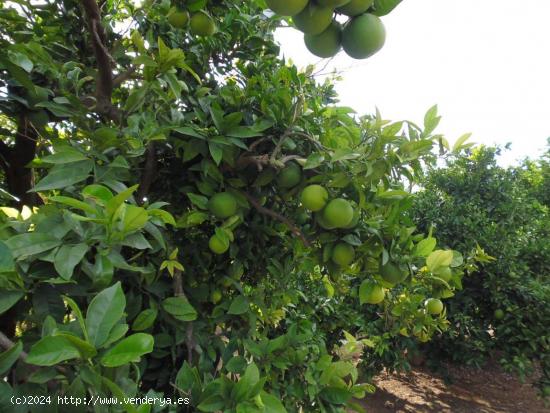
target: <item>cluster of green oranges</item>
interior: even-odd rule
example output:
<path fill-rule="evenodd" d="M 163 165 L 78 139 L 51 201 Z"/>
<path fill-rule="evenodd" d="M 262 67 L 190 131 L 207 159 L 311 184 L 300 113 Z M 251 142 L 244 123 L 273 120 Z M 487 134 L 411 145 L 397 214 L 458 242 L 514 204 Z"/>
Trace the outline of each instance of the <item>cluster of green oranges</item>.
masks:
<path fill-rule="evenodd" d="M 386 35 L 385 28 L 379 17 L 368 12 L 372 7 L 375 0 L 266 0 L 270 9 L 281 16 L 290 16 L 296 28 L 304 33 L 304 42 L 309 51 L 318 57 L 327 58 L 335 56 L 342 48 L 351 57 L 357 59 L 364 59 L 373 55 L 383 47 Z M 348 20 L 342 25 L 338 16 L 342 16 Z"/>
<path fill-rule="evenodd" d="M 214 20 L 206 11 L 202 10 L 190 14 L 188 10 L 177 8 L 179 7 L 172 7 L 167 14 L 167 21 L 174 27 L 180 29 L 185 29 L 189 24 L 189 29 L 192 34 L 200 36 L 211 36 L 216 32 L 217 28 Z"/>

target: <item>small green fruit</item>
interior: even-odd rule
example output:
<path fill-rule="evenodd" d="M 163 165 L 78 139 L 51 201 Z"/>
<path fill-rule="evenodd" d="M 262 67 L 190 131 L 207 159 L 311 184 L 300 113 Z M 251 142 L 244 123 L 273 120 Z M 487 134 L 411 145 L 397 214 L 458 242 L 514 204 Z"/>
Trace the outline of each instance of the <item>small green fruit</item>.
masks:
<path fill-rule="evenodd" d="M 329 195 L 326 189 L 320 185 L 313 184 L 306 187 L 302 192 L 301 197 L 301 201 L 304 207 L 313 212 L 318 211 L 324 208 L 328 200 Z"/>
<path fill-rule="evenodd" d="M 433 315 L 437 315 L 441 313 L 442 312 L 444 307 L 442 301 L 438 299 L 434 298 L 431 298 L 426 301 L 425 306 L 429 314 Z"/>
<path fill-rule="evenodd" d="M 346 243 L 342 242 L 335 245 L 332 251 L 332 255 L 331 257 L 333 262 L 338 265 L 342 267 L 346 267 L 350 265 L 353 261 L 355 257 L 355 252 L 354 247 Z"/>
<path fill-rule="evenodd" d="M 334 9 L 338 7 L 343 6 L 350 2 L 350 0 L 316 0 L 317 3 L 322 6 Z"/>
<path fill-rule="evenodd" d="M 189 20 L 189 12 L 185 10 L 183 11 L 175 11 L 168 16 L 168 22 L 173 26 L 180 29 L 184 28 L 187 24 Z"/>
<path fill-rule="evenodd" d="M 501 309 L 496 309 L 494 312 L 494 318 L 497 320 L 501 320 L 503 319 L 505 315 L 503 310 Z"/>
<path fill-rule="evenodd" d="M 398 265 L 390 261 L 388 261 L 385 265 L 381 265 L 379 269 L 380 274 L 383 279 L 387 282 L 391 284 L 396 284 L 403 281 L 407 277 L 407 272 L 401 270 Z"/>
<path fill-rule="evenodd" d="M 351 57 L 357 59 L 364 59 L 373 55 L 381 49 L 385 42 L 386 32 L 383 24 L 379 17 L 371 14 L 363 14 L 353 18 L 344 27 L 342 38 L 342 44 L 345 52 Z"/>
<path fill-rule="evenodd" d="M 315 218 L 318 225 L 322 228 L 327 230 L 331 230 L 335 228 L 335 227 L 329 224 L 324 217 L 323 212 L 324 211 L 320 211 L 320 212 L 315 213 Z"/>
<path fill-rule="evenodd" d="M 284 167 L 279 173 L 277 179 L 277 183 L 279 187 L 284 188 L 290 188 L 296 186 L 300 181 L 302 176 L 302 172 L 300 166 L 292 161 Z"/>
<path fill-rule="evenodd" d="M 337 228 L 344 228 L 345 226 L 349 225 L 353 218 L 354 212 L 353 208 L 350 203 L 346 200 L 341 198 L 337 198 L 329 202 L 322 212 L 325 222 L 330 226 Z"/>
<path fill-rule="evenodd" d="M 354 212 L 353 217 L 350 223 L 344 227 L 342 228 L 347 229 L 351 229 L 356 227 L 359 222 L 361 214 L 359 208 L 354 208 Z"/>
<path fill-rule="evenodd" d="M 221 254 L 225 253 L 228 249 L 229 247 L 229 243 L 224 243 L 217 235 L 214 235 L 210 238 L 209 242 L 209 246 L 210 250 L 216 254 Z"/>
<path fill-rule="evenodd" d="M 364 302 L 368 303 L 369 304 L 377 304 L 381 303 L 384 299 L 385 297 L 385 293 L 384 289 L 379 285 L 375 284 L 370 286 L 369 287 L 366 293 L 363 298 L 364 298 Z"/>
<path fill-rule="evenodd" d="M 293 16 L 297 14 L 303 10 L 308 4 L 308 0 L 266 0 L 268 7 L 277 14 L 283 16 Z"/>
<path fill-rule="evenodd" d="M 216 194 L 211 197 L 208 203 L 208 208 L 212 214 L 218 218 L 222 219 L 227 218 L 235 214 L 237 210 L 237 203 L 234 197 L 230 193 L 226 192 L 221 192 Z"/>
<path fill-rule="evenodd" d="M 313 35 L 322 33 L 332 22 L 333 10 L 330 8 L 318 6 L 314 2 L 310 2 L 307 7 L 298 14 L 293 17 L 294 26 L 304 33 Z"/>
<path fill-rule="evenodd" d="M 321 33 L 316 35 L 310 34 L 304 34 L 304 42 L 308 50 L 315 55 L 322 58 L 329 58 L 335 56 L 340 51 L 341 47 L 342 30 L 341 26 L 337 21 L 333 20 L 329 26 Z"/>
<path fill-rule="evenodd" d="M 216 304 L 220 302 L 222 298 L 222 292 L 218 289 L 216 289 L 212 291 L 210 297 L 212 303 Z"/>
<path fill-rule="evenodd" d="M 202 11 L 199 11 L 192 16 L 190 22 L 190 27 L 191 33 L 196 35 L 203 36 L 209 36 L 213 35 L 216 31 L 216 26 L 213 19 L 209 15 Z"/>
<path fill-rule="evenodd" d="M 344 5 L 336 9 L 336 12 L 348 16 L 353 17 L 362 14 L 368 10 L 373 4 L 375 0 L 352 0 Z"/>

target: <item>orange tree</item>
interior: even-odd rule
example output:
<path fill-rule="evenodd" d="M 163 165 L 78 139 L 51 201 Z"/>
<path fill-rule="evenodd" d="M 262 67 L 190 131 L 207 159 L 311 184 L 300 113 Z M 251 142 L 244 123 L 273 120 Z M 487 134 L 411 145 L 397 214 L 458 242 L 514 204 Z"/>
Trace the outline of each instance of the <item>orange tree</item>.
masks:
<path fill-rule="evenodd" d="M 74 411 L 75 405 L 58 405 L 56 396 L 71 396 L 92 404 L 96 397 L 115 397 L 119 404 L 87 406 L 83 411 L 224 411 L 228 412 L 343 411 L 373 387 L 357 380 L 363 359 L 375 370 L 395 362 L 410 342 L 425 341 L 449 324 L 438 300 L 449 296 L 475 261 L 450 250 L 437 249 L 435 237 L 419 234 L 403 212 L 413 203 L 407 186 L 417 182 L 423 164 L 435 162 L 432 147 L 438 143 L 445 150 L 445 140 L 432 134 L 438 120 L 435 108 L 427 113 L 424 128 L 405 122 L 390 123 L 377 116 L 356 117 L 349 108 L 337 107 L 332 83 L 316 84 L 310 71 L 302 72 L 280 60 L 272 33 L 278 21 L 265 14 L 257 2 L 187 1 L 184 6 L 166 1 L 47 1 L 0 2 L 0 55 L 2 206 L 0 214 L 0 346 L 0 402 L 3 411 Z M 50 406 L 14 404 L 12 396 L 35 395 Z M 172 398 L 152 405 L 124 399 L 143 396 Z"/>
<path fill-rule="evenodd" d="M 548 154 L 537 161 L 526 161 L 518 166 L 502 168 L 496 162 L 501 149 L 480 147 L 466 155 L 449 159 L 446 167 L 430 172 L 424 182 L 424 190 L 417 195 L 412 213 L 415 220 L 422 229 L 435 225 L 441 243 L 451 248 L 468 249 L 479 243 L 496 259 L 483 265 L 470 277 L 464 278 L 463 289 L 448 301 L 449 319 L 455 327 L 439 339 L 427 344 L 427 353 L 437 360 L 448 358 L 456 362 L 480 365 L 490 356 L 501 362 L 506 369 L 517 372 L 523 377 L 533 371 L 534 363 L 538 364 L 542 373 L 539 383 L 542 393 L 548 396 L 550 389 L 550 336 L 548 332 L 550 291 L 550 243 L 548 199 Z"/>

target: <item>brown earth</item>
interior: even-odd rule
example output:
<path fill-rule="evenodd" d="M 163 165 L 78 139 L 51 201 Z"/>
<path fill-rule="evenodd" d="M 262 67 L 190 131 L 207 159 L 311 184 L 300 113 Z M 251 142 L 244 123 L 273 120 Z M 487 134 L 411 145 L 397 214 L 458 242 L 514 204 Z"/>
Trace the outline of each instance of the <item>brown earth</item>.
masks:
<path fill-rule="evenodd" d="M 443 378 L 423 367 L 416 367 L 411 373 L 403 374 L 382 374 L 375 379 L 377 390 L 375 394 L 367 396 L 363 402 L 368 413 L 521 413 L 550 413 L 550 408 L 544 406 L 543 401 L 538 397 L 535 389 L 529 384 L 523 384 L 515 377 L 506 373 L 496 364 L 491 364 L 480 370 L 469 368 L 449 367 L 448 371 L 452 384 L 446 384 Z"/>

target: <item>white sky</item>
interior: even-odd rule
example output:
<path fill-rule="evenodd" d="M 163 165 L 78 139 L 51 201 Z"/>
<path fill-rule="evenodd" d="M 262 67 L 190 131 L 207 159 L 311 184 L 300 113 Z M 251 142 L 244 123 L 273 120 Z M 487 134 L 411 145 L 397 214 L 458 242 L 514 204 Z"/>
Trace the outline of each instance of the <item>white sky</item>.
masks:
<path fill-rule="evenodd" d="M 353 107 L 359 114 L 372 113 L 377 105 L 385 119 L 396 120 L 407 119 L 421 124 L 425 110 L 437 103 L 442 120 L 437 132 L 444 134 L 451 144 L 466 131 L 474 133 L 470 141 L 487 144 L 512 142 L 512 150 L 503 155 L 501 164 L 509 164 L 525 156 L 538 157 L 546 147 L 546 140 L 550 133 L 550 0 L 405 0 L 391 14 L 383 18 L 387 33 L 386 45 L 377 55 L 365 60 L 353 60 L 341 52 L 331 61 L 323 72 L 341 71 L 343 79 L 336 86 L 342 105 Z M 284 55 L 300 67 L 316 63 L 319 69 L 328 62 L 310 54 L 304 46 L 301 33 L 291 28 L 279 29 L 276 37 L 281 42 Z"/>

